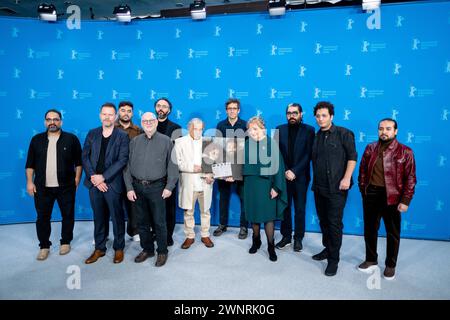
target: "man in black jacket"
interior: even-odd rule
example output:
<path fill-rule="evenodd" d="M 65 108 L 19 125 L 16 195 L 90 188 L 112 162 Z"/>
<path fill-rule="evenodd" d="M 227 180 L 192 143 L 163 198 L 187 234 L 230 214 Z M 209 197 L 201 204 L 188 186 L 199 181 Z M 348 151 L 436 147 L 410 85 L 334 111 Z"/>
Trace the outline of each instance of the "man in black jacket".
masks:
<path fill-rule="evenodd" d="M 313 146 L 312 156 L 313 170 L 314 173 L 312 190 L 314 191 L 315 203 L 322 233 L 322 242 L 325 249 L 311 258 L 318 261 L 328 259 L 328 264 L 324 274 L 327 276 L 334 276 L 337 272 L 339 260 L 339 253 L 342 242 L 343 224 L 343 213 L 347 198 L 348 192 L 353 183 L 352 178 L 352 174 L 356 166 L 357 154 L 355 146 L 355 140 L 353 132 L 343 127 L 335 126 L 332 122 L 334 115 L 334 106 L 328 102 L 319 102 L 314 109 L 314 113 L 317 123 L 320 128 L 316 135 Z"/>
<path fill-rule="evenodd" d="M 36 260 L 46 260 L 49 254 L 51 227 L 51 216 L 55 200 L 57 201 L 61 212 L 62 221 L 60 254 L 64 255 L 70 252 L 70 243 L 73 239 L 74 219 L 74 210 L 76 189 L 80 181 L 82 171 L 81 148 L 80 142 L 76 136 L 61 130 L 62 124 L 61 112 L 52 108 L 45 113 L 45 126 L 47 130 L 34 136 L 31 141 L 28 151 L 26 166 L 27 190 L 28 194 L 34 198 L 37 215 L 36 227 L 40 250 Z"/>
<path fill-rule="evenodd" d="M 286 115 L 288 123 L 277 127 L 278 132 L 279 148 L 284 160 L 286 169 L 285 173 L 285 177 L 287 181 L 288 206 L 284 212 L 284 220 L 282 221 L 280 230 L 283 237 L 276 245 L 276 248 L 282 249 L 291 244 L 292 234 L 292 227 L 291 204 L 293 199 L 295 211 L 294 220 L 295 224 L 294 233 L 294 251 L 298 252 L 302 250 L 302 242 L 305 232 L 305 214 L 307 190 L 310 180 L 310 166 L 312 147 L 315 134 L 313 127 L 302 122 L 302 115 L 303 111 L 301 105 L 297 103 L 290 103 L 286 109 Z"/>
<path fill-rule="evenodd" d="M 176 139 L 182 136 L 181 131 L 181 126 L 169 120 L 168 117 L 172 109 L 172 104 L 168 99 L 163 97 L 157 100 L 154 105 L 155 111 L 158 117 L 158 122 L 157 131 L 171 138 L 172 142 Z M 173 238 L 173 234 L 176 222 L 176 205 L 177 189 L 177 185 L 176 185 L 170 197 L 166 198 L 166 211 L 167 233 L 167 245 L 171 247 L 174 243 Z M 152 228 L 153 230 L 153 223 Z"/>

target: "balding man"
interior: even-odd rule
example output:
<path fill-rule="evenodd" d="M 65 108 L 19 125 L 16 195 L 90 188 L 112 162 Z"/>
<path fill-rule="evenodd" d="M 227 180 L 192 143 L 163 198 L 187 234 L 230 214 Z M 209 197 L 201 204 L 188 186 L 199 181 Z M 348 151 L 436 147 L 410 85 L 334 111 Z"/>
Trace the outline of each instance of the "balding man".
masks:
<path fill-rule="evenodd" d="M 167 231 L 165 207 L 165 199 L 171 196 L 179 175 L 177 165 L 171 161 L 171 156 L 173 144 L 170 138 L 158 132 L 157 131 L 158 120 L 154 113 L 147 112 L 142 115 L 141 122 L 144 133 L 134 138 L 130 143 L 130 151 L 128 164 L 124 171 L 124 178 L 127 191 L 127 198 L 131 201 L 135 203 L 137 224 L 141 246 L 144 250 L 134 259 L 137 264 L 155 255 L 154 250 L 154 246 L 150 230 L 150 219 L 153 219 L 156 234 L 157 250 L 158 255 L 156 261 L 155 266 L 160 267 L 166 263 L 168 253 L 167 246 Z"/>

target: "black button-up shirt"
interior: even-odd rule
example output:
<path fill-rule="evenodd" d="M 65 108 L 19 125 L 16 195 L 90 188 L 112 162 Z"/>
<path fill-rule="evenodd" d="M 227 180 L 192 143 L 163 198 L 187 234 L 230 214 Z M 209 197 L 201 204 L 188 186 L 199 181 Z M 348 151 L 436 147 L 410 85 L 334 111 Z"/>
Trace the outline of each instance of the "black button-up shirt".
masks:
<path fill-rule="evenodd" d="M 56 145 L 57 161 L 57 174 L 58 184 L 60 187 L 74 185 L 75 183 L 75 167 L 82 166 L 81 153 L 81 145 L 78 138 L 73 134 L 62 131 Z M 45 187 L 46 177 L 47 151 L 49 142 L 47 132 L 36 134 L 31 140 L 28 151 L 27 160 L 25 168 L 29 168 L 34 169 L 35 176 L 34 181 L 35 185 L 39 187 Z"/>
<path fill-rule="evenodd" d="M 233 136 L 228 137 L 229 138 L 236 137 L 240 138 L 244 138 L 244 135 L 240 135 L 235 131 L 239 129 L 240 129 L 245 133 L 247 129 L 247 123 L 246 121 L 241 119 L 242 118 L 238 118 L 235 124 L 231 125 L 228 118 L 218 123 L 216 128 L 221 132 L 223 138 L 227 137 L 227 130 L 232 130 Z"/>
<path fill-rule="evenodd" d="M 357 161 L 357 155 L 354 135 L 352 131 L 342 127 L 332 125 L 330 129 L 326 131 L 319 130 L 316 135 L 313 146 L 312 154 L 313 174 L 313 181 L 312 190 L 320 189 L 332 193 L 340 192 L 339 188 L 340 182 L 344 177 L 348 161 Z M 353 179 L 351 179 L 351 187 L 353 184 Z"/>

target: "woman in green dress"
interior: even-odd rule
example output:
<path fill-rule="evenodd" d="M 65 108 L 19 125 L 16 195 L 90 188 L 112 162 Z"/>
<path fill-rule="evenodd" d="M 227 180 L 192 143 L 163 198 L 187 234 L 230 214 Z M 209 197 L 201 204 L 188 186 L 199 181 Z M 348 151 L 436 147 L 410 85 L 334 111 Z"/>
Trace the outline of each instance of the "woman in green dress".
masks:
<path fill-rule="evenodd" d="M 283 211 L 287 206 L 287 197 L 284 163 L 280 154 L 277 142 L 267 135 L 264 120 L 260 117 L 253 117 L 247 123 L 247 131 L 249 138 L 245 143 L 245 159 L 243 167 L 244 187 L 244 204 L 246 217 L 247 221 L 252 223 L 253 234 L 252 245 L 249 251 L 250 254 L 255 254 L 261 245 L 260 230 L 260 224 L 264 222 L 264 226 L 268 245 L 269 258 L 272 262 L 277 260 L 274 243 L 274 220 L 283 220 Z"/>

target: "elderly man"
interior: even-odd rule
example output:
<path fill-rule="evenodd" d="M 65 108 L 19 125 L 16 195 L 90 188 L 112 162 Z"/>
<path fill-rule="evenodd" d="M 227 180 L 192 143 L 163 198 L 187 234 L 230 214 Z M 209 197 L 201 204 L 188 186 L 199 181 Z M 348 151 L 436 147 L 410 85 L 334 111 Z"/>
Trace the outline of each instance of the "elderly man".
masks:
<path fill-rule="evenodd" d="M 158 132 L 157 131 L 158 121 L 154 113 L 147 112 L 142 115 L 141 122 L 145 133 L 134 138 L 130 144 L 130 148 L 128 165 L 124 171 L 124 178 L 127 191 L 127 198 L 131 201 L 135 203 L 137 223 L 141 244 L 143 250 L 135 259 L 136 264 L 144 261 L 149 257 L 154 257 L 154 246 L 150 230 L 150 219 L 153 220 L 155 229 L 158 255 L 155 266 L 160 267 L 166 263 L 168 254 L 167 245 L 167 231 L 165 207 L 165 199 L 171 196 L 179 175 L 177 167 L 175 163 L 171 161 L 171 156 L 173 144 L 170 138 Z"/>
<path fill-rule="evenodd" d="M 211 174 L 202 174 L 202 150 L 203 140 L 202 135 L 204 127 L 203 120 L 194 117 L 188 124 L 189 134 L 175 140 L 175 145 L 174 149 L 179 169 L 181 173 L 180 180 L 179 203 L 180 208 L 184 209 L 184 230 L 186 238 L 181 247 L 183 249 L 188 249 L 194 242 L 195 235 L 194 228 L 195 224 L 194 213 L 195 205 L 197 201 L 199 202 L 201 222 L 201 241 L 209 248 L 213 247 L 214 245 L 210 238 L 210 208 L 212 197 L 213 184 L 214 180 Z"/>

